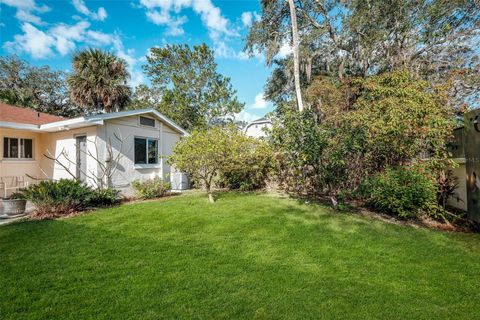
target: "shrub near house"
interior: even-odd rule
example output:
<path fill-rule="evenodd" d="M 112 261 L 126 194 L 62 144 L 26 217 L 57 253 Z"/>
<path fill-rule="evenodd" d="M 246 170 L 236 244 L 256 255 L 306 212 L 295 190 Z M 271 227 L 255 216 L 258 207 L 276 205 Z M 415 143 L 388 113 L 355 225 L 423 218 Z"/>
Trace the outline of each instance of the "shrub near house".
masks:
<path fill-rule="evenodd" d="M 390 168 L 383 172 L 376 175 L 364 182 L 361 188 L 364 197 L 369 205 L 378 210 L 386 212 L 397 216 L 401 218 L 417 218 L 420 214 L 428 212 L 436 206 L 436 199 L 437 189 L 433 181 L 418 171 L 412 168 L 397 167 L 399 168 Z"/>
<path fill-rule="evenodd" d="M 70 179 L 61 179 L 58 181 L 41 181 L 40 183 L 31 185 L 17 193 L 15 197 L 31 201 L 35 206 L 34 216 L 42 218 L 50 218 L 63 216 L 74 212 L 81 211 L 90 206 L 101 206 L 115 204 L 119 199 L 119 195 L 118 191 L 111 189 L 94 189 L 78 180 Z"/>
<path fill-rule="evenodd" d="M 132 186 L 135 190 L 135 197 L 142 199 L 151 199 L 160 197 L 164 196 L 169 192 L 171 188 L 171 184 L 162 180 L 161 178 L 155 177 L 157 178 L 147 180 L 142 182 L 137 180 L 132 182 Z"/>
<path fill-rule="evenodd" d="M 233 189 L 250 190 L 263 187 L 270 171 L 273 167 L 272 149 L 263 141 L 248 137 L 231 127 L 226 128 L 215 127 L 204 131 L 195 131 L 189 136 L 184 138 L 177 144 L 169 161 L 174 167 L 189 174 L 195 182 L 205 187 L 211 202 L 213 202 L 212 188 L 216 186 L 226 187 Z"/>

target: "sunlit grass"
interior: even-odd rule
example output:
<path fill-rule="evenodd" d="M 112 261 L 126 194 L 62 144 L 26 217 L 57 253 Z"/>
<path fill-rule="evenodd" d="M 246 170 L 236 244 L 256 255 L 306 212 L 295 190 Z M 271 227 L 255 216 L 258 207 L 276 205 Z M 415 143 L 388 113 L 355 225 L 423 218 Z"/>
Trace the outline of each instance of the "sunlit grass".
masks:
<path fill-rule="evenodd" d="M 0 319 L 176 319 L 183 318 L 206 319 L 311 319 L 326 318 L 467 319 L 480 318 L 480 236 L 473 234 L 456 234 L 391 224 L 353 214 L 332 211 L 325 207 L 301 204 L 281 196 L 222 193 L 215 204 L 209 204 L 203 195 L 194 194 L 158 201 L 125 205 L 63 220 L 21 223 L 0 227 Z"/>

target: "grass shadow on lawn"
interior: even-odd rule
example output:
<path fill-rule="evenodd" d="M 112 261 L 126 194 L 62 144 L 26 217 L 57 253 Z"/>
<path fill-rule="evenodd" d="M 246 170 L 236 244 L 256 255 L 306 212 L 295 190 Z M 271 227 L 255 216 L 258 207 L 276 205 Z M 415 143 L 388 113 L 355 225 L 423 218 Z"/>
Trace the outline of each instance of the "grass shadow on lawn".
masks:
<path fill-rule="evenodd" d="M 202 196 L 191 195 L 179 197 L 167 201 L 142 203 L 103 210 L 92 214 L 65 220 L 20 223 L 0 229 L 0 251 L 2 255 L 0 286 L 0 307 L 2 319 L 89 318 L 103 319 L 214 318 L 272 318 L 276 319 L 335 318 L 474 318 L 480 315 L 477 307 L 480 251 L 476 244 L 465 247 L 465 243 L 480 243 L 480 236 L 458 237 L 447 233 L 387 224 L 361 217 L 331 211 L 320 206 L 299 205 L 293 200 L 280 199 L 266 195 L 224 193 L 213 206 Z"/>

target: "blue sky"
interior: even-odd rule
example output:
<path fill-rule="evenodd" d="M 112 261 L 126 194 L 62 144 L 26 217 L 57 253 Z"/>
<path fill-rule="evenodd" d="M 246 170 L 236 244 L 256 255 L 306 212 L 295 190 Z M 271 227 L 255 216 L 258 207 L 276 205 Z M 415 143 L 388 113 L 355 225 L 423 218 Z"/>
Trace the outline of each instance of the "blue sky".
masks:
<path fill-rule="evenodd" d="M 273 109 L 272 105 L 263 100 L 263 88 L 270 71 L 264 64 L 262 55 L 250 58 L 243 53 L 244 41 L 249 25 L 257 18 L 260 11 L 259 1 L 251 0 L 115 0 L 105 1 L 63 0 L 48 1 L 36 0 L 0 0 L 0 25 L 1 55 L 16 54 L 36 65 L 49 65 L 55 69 L 70 70 L 71 54 L 76 50 L 87 47 L 99 47 L 113 52 L 127 61 L 132 76 L 131 85 L 148 82 L 140 68 L 150 47 L 174 43 L 198 44 L 205 42 L 214 49 L 220 72 L 230 78 L 240 101 L 245 102 L 246 108 L 237 118 L 248 121 L 262 116 Z"/>

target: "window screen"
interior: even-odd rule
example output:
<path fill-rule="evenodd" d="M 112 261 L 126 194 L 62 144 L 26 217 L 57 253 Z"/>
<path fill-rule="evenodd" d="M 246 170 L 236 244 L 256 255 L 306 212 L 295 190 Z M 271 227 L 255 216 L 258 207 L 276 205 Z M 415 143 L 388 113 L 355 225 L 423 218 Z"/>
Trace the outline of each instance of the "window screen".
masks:
<path fill-rule="evenodd" d="M 144 117 L 140 117 L 140 124 L 147 126 L 154 127 L 155 127 L 155 120 L 151 118 Z"/>

